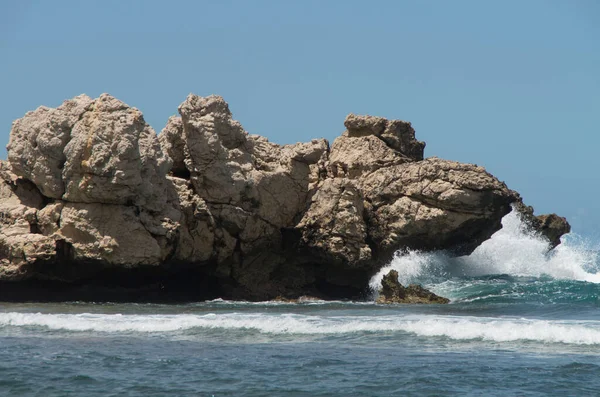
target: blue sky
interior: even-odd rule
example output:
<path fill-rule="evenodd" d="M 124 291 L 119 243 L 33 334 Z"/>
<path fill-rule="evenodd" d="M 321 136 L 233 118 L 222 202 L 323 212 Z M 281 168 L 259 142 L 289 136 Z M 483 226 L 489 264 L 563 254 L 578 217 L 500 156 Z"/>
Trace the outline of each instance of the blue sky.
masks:
<path fill-rule="evenodd" d="M 349 113 L 369 114 L 412 121 L 418 138 L 427 142 L 425 155 L 479 164 L 515 189 L 540 213 L 555 212 L 568 218 L 578 233 L 600 242 L 600 1 L 360 1 L 344 0 L 260 1 L 45 1 L 5 0 L 0 5 L 0 142 L 7 143 L 12 121 L 40 105 L 57 106 L 64 100 L 84 92 L 93 97 L 105 91 L 142 110 L 147 121 L 158 133 L 188 93 L 223 95 L 236 117 L 250 133 L 261 134 L 278 143 L 291 143 L 321 136 L 332 140 L 343 131 L 343 119 Z M 2 146 L 0 158 L 7 156 Z"/>

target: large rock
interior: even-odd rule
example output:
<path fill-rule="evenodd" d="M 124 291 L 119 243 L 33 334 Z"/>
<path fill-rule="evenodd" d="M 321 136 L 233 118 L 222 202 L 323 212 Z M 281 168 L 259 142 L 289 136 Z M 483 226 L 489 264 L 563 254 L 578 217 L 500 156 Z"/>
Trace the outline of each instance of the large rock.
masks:
<path fill-rule="evenodd" d="M 350 115 L 346 120 L 347 130 L 333 144 L 329 158 L 327 178 L 323 180 L 298 226 L 302 233 L 305 245 L 316 248 L 326 256 L 340 258 L 351 264 L 379 265 L 398 249 L 407 248 L 426 250 L 449 249 L 458 254 L 468 254 L 500 228 L 501 218 L 511 210 L 510 203 L 515 200 L 515 194 L 481 167 L 433 158 L 422 160 L 423 143 L 414 140 L 414 131 L 404 122 Z M 405 142 L 404 146 L 389 146 L 381 137 L 391 126 L 403 125 L 405 129 L 393 128 L 409 135 L 398 134 L 400 142 Z"/>
<path fill-rule="evenodd" d="M 14 123 L 8 147 L 8 163 L 0 161 L 0 281 L 53 279 L 58 282 L 154 286 L 156 296 L 179 294 L 195 299 L 220 297 L 251 299 L 291 298 L 307 295 L 329 298 L 358 297 L 367 289 L 368 280 L 400 249 L 445 250 L 458 254 L 467 254 L 501 227 L 501 219 L 521 197 L 480 167 L 432 158 L 423 160 L 424 143 L 417 140 L 410 122 L 349 114 L 345 121 L 346 131 L 330 146 L 324 138 L 291 145 L 277 145 L 260 136 L 248 134 L 233 117 L 227 103 L 220 96 L 199 97 L 191 94 L 179 107 L 179 116 L 172 116 L 158 138 L 139 111 L 104 93 L 97 100 L 81 95 L 55 109 L 40 108 Z M 549 237 L 556 239 L 565 229 L 555 217 L 537 218 Z M 422 291 L 408 287 L 415 296 L 427 295 Z"/>
<path fill-rule="evenodd" d="M 8 159 L 15 174 L 33 182 L 46 197 L 60 199 L 65 192 L 65 188 L 62 174 L 66 158 L 64 151 L 65 147 L 71 138 L 71 133 L 74 126 L 91 103 L 92 99 L 85 95 L 81 95 L 65 102 L 55 109 L 42 106 L 26 115 L 13 123 L 9 142 L 7 146 Z"/>
<path fill-rule="evenodd" d="M 162 151 L 155 132 L 144 120 L 141 112 L 104 93 L 89 105 L 71 130 L 70 139 L 64 148 L 64 153 L 66 157 L 62 177 L 65 187 L 64 200 L 73 202 L 135 205 L 155 211 L 161 210 L 166 203 L 166 193 L 165 176 L 170 167 L 170 159 Z"/>
<path fill-rule="evenodd" d="M 166 202 L 165 176 L 170 167 L 169 157 L 164 154 L 153 129 L 144 121 L 142 113 L 107 94 L 103 94 L 94 101 L 85 94 L 66 101 L 56 109 L 41 107 L 14 122 L 7 148 L 9 162 L 14 173 L 34 183 L 45 197 L 73 202 L 137 205 L 153 210 L 160 210 Z"/>
<path fill-rule="evenodd" d="M 233 120 L 227 104 L 221 97 L 211 96 L 205 99 L 191 94 L 179 108 L 183 122 L 183 156 L 195 192 L 210 204 L 240 208 L 250 216 L 278 228 L 289 226 L 293 219 L 304 206 L 311 182 L 317 179 L 315 166 L 329 149 L 326 140 L 315 140 L 307 144 L 280 146 L 269 142 L 261 137 L 248 135 L 237 121 Z M 169 135 L 175 139 L 160 138 L 165 148 L 176 147 L 178 138 L 173 135 Z M 180 158 L 180 153 L 174 153 L 175 158 Z"/>

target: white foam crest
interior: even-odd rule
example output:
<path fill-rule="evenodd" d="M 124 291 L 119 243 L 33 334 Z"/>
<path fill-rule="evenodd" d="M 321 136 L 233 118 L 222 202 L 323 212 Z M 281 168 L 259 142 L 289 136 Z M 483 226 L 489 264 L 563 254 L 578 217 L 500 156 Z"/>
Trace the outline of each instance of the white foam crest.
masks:
<path fill-rule="evenodd" d="M 513 211 L 502 219 L 503 228 L 482 244 L 470 255 L 456 259 L 467 275 L 504 274 L 519 276 L 538 276 L 546 275 L 559 279 L 568 279 L 586 281 L 598 283 L 600 279 L 597 267 L 598 253 L 585 248 L 585 242 L 578 240 L 576 235 L 564 236 L 563 243 L 548 253 L 548 242 L 542 237 L 532 232 L 525 227 L 517 212 Z"/>
<path fill-rule="evenodd" d="M 427 275 L 443 267 L 448 259 L 443 252 L 438 252 L 428 253 L 416 251 L 409 251 L 406 253 L 397 253 L 389 264 L 381 269 L 377 274 L 372 277 L 369 283 L 371 289 L 375 292 L 381 287 L 381 282 L 384 276 L 391 270 L 397 270 L 399 282 L 404 285 L 407 285 L 419 278 Z"/>
<path fill-rule="evenodd" d="M 231 306 L 278 306 L 303 305 L 309 306 L 312 305 L 318 306 L 343 305 L 369 305 L 373 302 L 353 301 L 329 300 L 323 300 L 305 296 L 301 296 L 297 299 L 288 301 L 279 300 L 261 301 L 245 301 L 227 300 L 220 298 L 205 301 L 204 303 L 216 305 Z"/>
<path fill-rule="evenodd" d="M 201 329 L 253 330 L 263 333 L 281 335 L 329 335 L 359 333 L 404 332 L 426 337 L 444 337 L 456 340 L 479 340 L 499 342 L 532 341 L 543 343 L 600 344 L 600 321 L 552 321 L 521 319 L 475 317 L 463 316 L 334 316 L 330 317 L 290 314 L 250 314 L 238 313 L 195 315 L 191 314 L 181 315 L 59 314 L 25 313 L 10 313 L 0 313 L 0 327 L 43 327 L 51 330 L 82 331 L 90 331 L 107 333 L 126 332 L 159 333 Z"/>
<path fill-rule="evenodd" d="M 342 325 L 346 332 L 385 330 L 387 328 L 374 328 L 365 320 L 349 321 L 343 317 L 334 317 L 329 320 L 324 320 L 319 316 L 308 316 L 289 314 L 268 315 L 264 314 L 244 314 L 234 313 L 217 315 L 213 313 L 202 315 L 187 314 L 183 315 L 136 315 L 106 314 L 62 314 L 18 313 L 0 313 L 0 326 L 33 327 L 43 327 L 53 330 L 110 332 L 143 332 L 147 333 L 179 331 L 196 328 L 221 329 L 252 329 L 267 333 L 282 334 L 324 334 L 339 333 Z"/>
<path fill-rule="evenodd" d="M 503 218 L 502 223 L 503 227 L 488 240 L 483 243 L 470 255 L 452 259 L 443 252 L 425 253 L 414 251 L 403 254 L 397 254 L 390 264 L 381 269 L 370 281 L 371 288 L 376 291 L 380 288 L 382 277 L 393 269 L 398 271 L 400 283 L 407 284 L 425 276 L 439 276 L 445 274 L 460 276 L 478 276 L 494 274 L 507 274 L 515 276 L 550 276 L 557 279 L 569 279 L 600 283 L 598 247 L 594 247 L 573 233 L 562 237 L 562 244 L 549 252 L 547 240 L 527 228 L 515 210 Z"/>
<path fill-rule="evenodd" d="M 589 345 L 600 344 L 600 330 L 598 324 L 581 322 L 530 320 L 487 319 L 483 321 L 462 318 L 448 319 L 437 318 L 414 322 L 409 322 L 403 329 L 421 336 L 435 336 L 446 337 L 456 340 L 481 340 L 497 342 L 531 341 L 545 343 L 560 343 Z"/>

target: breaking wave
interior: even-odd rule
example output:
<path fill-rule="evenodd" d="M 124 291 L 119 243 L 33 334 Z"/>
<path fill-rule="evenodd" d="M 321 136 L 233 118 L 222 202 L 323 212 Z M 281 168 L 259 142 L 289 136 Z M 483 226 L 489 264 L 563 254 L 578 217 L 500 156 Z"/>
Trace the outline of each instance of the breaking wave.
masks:
<path fill-rule="evenodd" d="M 11 313 L 0 313 L 0 328 L 12 327 L 39 328 L 55 331 L 114 333 L 134 332 L 139 333 L 165 333 L 177 331 L 200 332 L 207 329 L 238 330 L 280 335 L 339 335 L 357 333 L 405 333 L 426 337 L 440 337 L 455 340 L 478 340 L 498 342 L 529 341 L 543 343 L 558 343 L 582 345 L 593 345 L 600 344 L 600 321 L 558 321 L 506 318 L 496 318 L 461 316 L 413 315 L 373 316 L 326 316 L 291 314 L 237 313 L 196 315 L 192 314 L 156 315 L 84 314 Z"/>
<path fill-rule="evenodd" d="M 595 283 L 600 283 L 600 257 L 596 247 L 592 247 L 586 241 L 574 234 L 563 236 L 562 244 L 548 252 L 548 242 L 542 237 L 528 229 L 515 210 L 504 217 L 502 221 L 503 227 L 468 256 L 453 258 L 442 252 L 426 253 L 415 251 L 397 255 L 388 266 L 381 269 L 370 281 L 371 288 L 375 291 L 379 288 L 382 277 L 392 269 L 398 271 L 400 283 L 406 284 L 417 282 L 432 285 L 454 278 L 469 278 L 493 275 L 508 275 L 516 277 L 548 277 L 559 280 L 574 280 Z"/>
<path fill-rule="evenodd" d="M 414 251 L 397 257 L 371 280 L 371 287 L 376 288 L 384 275 L 391 269 L 398 270 L 401 283 L 419 282 L 439 294 L 450 298 L 457 305 L 420 307 L 396 306 L 379 306 L 372 302 L 329 302 L 306 299 L 295 305 L 284 302 L 233 302 L 217 300 L 176 307 L 185 313 L 173 313 L 168 307 L 140 306 L 135 313 L 114 314 L 120 307 L 110 307 L 111 313 L 97 313 L 93 305 L 90 313 L 81 313 L 87 306 L 67 305 L 68 313 L 36 313 L 19 311 L 30 310 L 29 306 L 13 308 L 0 313 L 0 332 L 5 335 L 69 335 L 73 333 L 88 333 L 107 335 L 167 335 L 225 340 L 305 340 L 297 335 L 338 339 L 355 338 L 373 343 L 380 341 L 409 341 L 415 337 L 459 341 L 481 341 L 493 343 L 534 343 L 548 345 L 600 345 L 600 318 L 597 310 L 600 305 L 600 278 L 597 253 L 574 235 L 565 236 L 561 245 L 548 253 L 547 241 L 527 230 L 515 212 L 503 218 L 503 228 L 468 256 L 452 258 L 442 252 L 424 253 Z M 477 316 L 483 313 L 488 317 Z"/>

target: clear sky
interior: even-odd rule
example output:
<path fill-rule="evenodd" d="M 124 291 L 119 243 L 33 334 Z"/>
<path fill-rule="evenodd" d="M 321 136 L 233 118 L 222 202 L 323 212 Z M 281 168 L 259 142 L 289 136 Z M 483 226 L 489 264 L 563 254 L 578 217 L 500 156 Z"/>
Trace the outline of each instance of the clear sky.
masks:
<path fill-rule="evenodd" d="M 250 133 L 261 134 L 278 143 L 292 143 L 322 136 L 331 140 L 344 130 L 343 121 L 347 113 L 369 114 L 412 121 L 418 138 L 427 142 L 425 155 L 480 164 L 521 194 L 537 213 L 557 212 L 570 220 L 576 232 L 600 242 L 600 1 L 535 0 L 519 1 L 354 1 L 350 0 L 204 1 L 47 1 L 1 0 L 0 9 L 0 143 L 7 144 L 12 121 L 40 105 L 57 106 L 65 99 L 84 93 L 95 97 L 105 91 L 142 110 L 147 121 L 158 133 L 188 93 L 223 95 L 236 117 Z M 3 147 L 0 158 L 7 157 Z"/>

